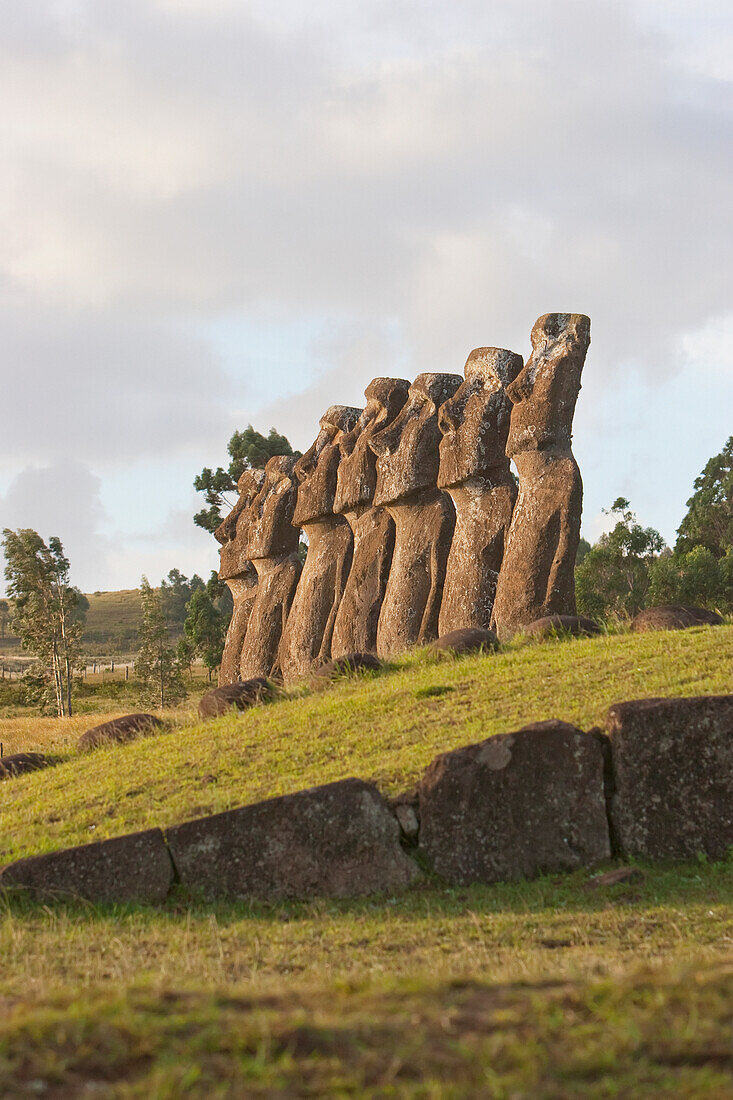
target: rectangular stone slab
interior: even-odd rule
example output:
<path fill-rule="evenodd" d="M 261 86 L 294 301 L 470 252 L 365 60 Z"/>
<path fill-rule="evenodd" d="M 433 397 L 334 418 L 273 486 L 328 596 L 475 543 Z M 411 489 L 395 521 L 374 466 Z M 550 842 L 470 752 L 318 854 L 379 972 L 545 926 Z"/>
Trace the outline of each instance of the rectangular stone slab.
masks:
<path fill-rule="evenodd" d="M 185 823 L 167 830 L 168 845 L 182 884 L 190 888 L 202 890 L 207 897 L 277 899 L 318 896 L 353 897 L 405 888 L 420 876 L 417 867 L 401 848 L 399 824 L 375 786 L 352 778 Z"/>
<path fill-rule="evenodd" d="M 494 737 L 473 745 L 440 755 L 429 766 L 419 786 L 420 829 L 419 848 L 439 875 L 453 884 L 486 883 L 531 878 L 543 873 L 569 871 L 596 863 L 611 855 L 604 789 L 604 754 L 602 734 L 587 733 L 561 721 L 550 720 Z"/>
<path fill-rule="evenodd" d="M 173 867 L 161 830 L 153 829 L 86 845 L 19 860 L 0 869 L 0 888 L 23 887 L 39 900 L 50 901 L 65 897 L 75 897 L 95 903 L 163 902 L 174 879 Z"/>
<path fill-rule="evenodd" d="M 688 698 L 648 699 L 619 703 L 608 710 L 606 726 L 611 741 L 614 790 L 611 801 L 611 816 L 615 842 L 625 855 L 650 860 L 674 860 L 693 859 L 700 854 L 720 860 L 733 845 L 733 695 Z"/>

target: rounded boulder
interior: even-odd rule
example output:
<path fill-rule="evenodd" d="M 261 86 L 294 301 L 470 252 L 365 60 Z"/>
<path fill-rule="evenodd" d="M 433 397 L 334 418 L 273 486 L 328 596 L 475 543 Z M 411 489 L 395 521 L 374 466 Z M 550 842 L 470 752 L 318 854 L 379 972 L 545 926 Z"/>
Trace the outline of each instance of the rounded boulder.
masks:
<path fill-rule="evenodd" d="M 635 632 L 682 629 L 703 625 L 720 625 L 724 621 L 718 613 L 700 607 L 676 605 L 664 605 L 645 609 L 632 620 L 631 629 Z"/>
<path fill-rule="evenodd" d="M 493 631 L 479 628 L 461 628 L 445 634 L 432 643 L 430 648 L 437 652 L 460 653 L 469 653 L 481 651 L 490 651 L 496 649 L 499 643 L 498 637 Z"/>
<path fill-rule="evenodd" d="M 163 726 L 162 721 L 154 715 L 147 713 L 135 713 L 122 716 L 89 729 L 79 738 L 78 749 L 83 752 L 111 744 L 122 744 L 135 739 L 143 733 L 150 733 Z"/>
<path fill-rule="evenodd" d="M 216 717 L 226 714 L 233 708 L 242 711 L 271 698 L 273 694 L 273 687 L 265 677 L 257 677 L 250 679 L 236 682 L 218 687 L 205 694 L 200 701 L 198 708 L 199 717 L 203 719 Z"/>
<path fill-rule="evenodd" d="M 583 616 L 575 615 L 554 614 L 539 618 L 522 629 L 525 634 L 538 638 L 547 638 L 564 634 L 575 636 L 593 636 L 601 633 L 601 626 L 593 620 Z"/>

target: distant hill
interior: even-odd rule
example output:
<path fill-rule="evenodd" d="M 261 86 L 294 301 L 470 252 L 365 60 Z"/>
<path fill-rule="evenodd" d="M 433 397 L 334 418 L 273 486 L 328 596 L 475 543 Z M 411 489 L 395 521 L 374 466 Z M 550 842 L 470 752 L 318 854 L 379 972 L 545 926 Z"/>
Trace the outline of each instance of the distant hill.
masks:
<path fill-rule="evenodd" d="M 140 593 L 138 589 L 107 592 L 86 593 L 89 604 L 83 642 L 84 649 L 88 655 L 128 654 L 137 650 L 137 636 L 141 618 Z M 0 641 L 0 654 L 19 655 L 20 643 L 17 637 L 7 633 Z"/>
<path fill-rule="evenodd" d="M 140 589 L 107 592 L 98 592 L 86 595 L 89 603 L 83 641 L 85 649 L 102 651 L 127 652 L 137 649 L 137 636 L 141 620 Z"/>

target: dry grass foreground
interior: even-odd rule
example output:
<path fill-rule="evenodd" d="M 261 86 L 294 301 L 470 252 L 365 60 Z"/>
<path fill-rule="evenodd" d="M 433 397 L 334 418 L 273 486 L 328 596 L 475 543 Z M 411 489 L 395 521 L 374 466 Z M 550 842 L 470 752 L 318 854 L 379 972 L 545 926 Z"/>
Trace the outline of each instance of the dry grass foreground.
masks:
<path fill-rule="evenodd" d="M 10 897 L 0 907 L 0 1096 L 235 1097 L 248 1096 L 733 1097 L 733 864 L 643 868 L 644 880 L 601 890 L 588 888 L 589 873 L 454 891 L 430 882 L 399 897 L 284 905 L 208 905 L 179 893 L 160 909 L 137 907 L 99 909 L 69 904 L 48 908 Z M 25 730 L 25 744 L 12 744 L 16 719 L 3 724 L 7 747 L 54 750 L 69 758 L 54 769 L 0 784 L 0 843 L 6 858 L 205 813 L 352 774 L 375 778 L 386 792 L 409 787 L 436 752 L 553 715 L 589 727 L 616 701 L 640 696 L 712 694 L 732 691 L 733 627 L 512 646 L 500 654 L 449 660 L 414 654 L 386 673 L 342 680 L 326 692 L 294 696 L 244 714 L 200 725 L 190 713 L 169 716 L 176 729 L 136 743 L 81 757 L 59 740 L 59 724 Z"/>

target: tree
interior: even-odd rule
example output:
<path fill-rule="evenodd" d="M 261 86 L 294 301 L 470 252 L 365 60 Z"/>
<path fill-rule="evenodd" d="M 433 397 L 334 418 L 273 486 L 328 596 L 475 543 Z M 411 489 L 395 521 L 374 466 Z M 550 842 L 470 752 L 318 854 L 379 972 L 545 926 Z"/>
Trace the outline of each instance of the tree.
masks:
<path fill-rule="evenodd" d="M 650 584 L 648 597 L 650 604 L 679 604 L 691 606 L 700 606 L 726 613 L 733 609 L 733 548 L 718 560 L 707 547 L 698 545 L 687 553 L 678 552 L 662 554 L 650 567 Z"/>
<path fill-rule="evenodd" d="M 206 584 L 206 590 L 211 599 L 223 618 L 225 630 L 228 626 L 233 613 L 233 598 L 230 590 L 227 584 L 220 579 L 217 571 L 212 570 L 209 579 Z"/>
<path fill-rule="evenodd" d="M 685 553 L 697 546 L 706 547 L 716 559 L 722 558 L 728 549 L 733 547 L 733 436 L 730 436 L 721 453 L 712 457 L 694 483 L 694 493 L 687 502 L 688 510 L 677 532 L 676 552 Z"/>
<path fill-rule="evenodd" d="M 10 606 L 7 600 L 3 599 L 0 599 L 0 639 L 4 639 L 7 626 L 9 621 L 10 611 Z"/>
<path fill-rule="evenodd" d="M 222 509 L 230 510 L 234 502 L 226 498 L 226 493 L 236 491 L 238 479 L 246 468 L 262 468 L 270 458 L 279 455 L 292 455 L 299 456 L 300 452 L 294 451 L 287 438 L 271 428 L 267 437 L 256 431 L 251 424 L 243 431 L 235 431 L 228 444 L 230 463 L 226 470 L 219 466 L 215 471 L 205 467 L 194 479 L 194 489 L 204 493 L 208 508 L 200 510 L 194 517 L 194 522 L 199 526 L 213 533 L 223 520 Z"/>
<path fill-rule="evenodd" d="M 160 590 L 164 614 L 169 630 L 178 635 L 183 632 L 187 606 L 194 592 L 205 587 L 204 581 L 196 573 L 189 579 L 176 568 L 169 570 L 167 578 L 161 581 Z"/>
<path fill-rule="evenodd" d="M 626 498 L 618 498 L 606 513 L 619 517 L 611 533 L 602 535 L 598 541 L 587 553 L 576 569 L 576 597 L 580 613 L 596 618 L 603 618 L 611 614 L 635 616 L 644 606 L 650 580 L 649 575 L 650 567 L 656 555 L 664 549 L 664 539 L 654 528 L 645 528 L 638 524 Z"/>
<path fill-rule="evenodd" d="M 8 582 L 8 594 L 13 598 L 12 625 L 19 635 L 24 649 L 36 656 L 42 667 L 42 673 L 51 686 L 57 714 L 61 717 L 72 715 L 72 679 L 88 604 L 81 592 L 70 584 L 70 564 L 57 537 L 50 538 L 47 546 L 38 533 L 31 529 L 3 530 L 3 544 L 6 561 L 5 576 Z"/>
<path fill-rule="evenodd" d="M 183 681 L 181 663 L 169 639 L 169 632 L 161 592 L 151 587 L 147 579 L 143 575 L 140 589 L 142 613 L 142 620 L 139 632 L 139 649 L 135 664 L 135 672 L 142 685 L 141 698 L 145 705 L 157 705 L 162 709 L 167 706 L 171 706 L 185 698 L 186 690 Z"/>
<path fill-rule="evenodd" d="M 221 663 L 227 626 L 223 616 L 217 609 L 208 591 L 204 588 L 195 591 L 189 603 L 184 627 L 185 635 L 193 653 L 201 657 L 211 679 L 212 673 Z"/>

